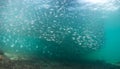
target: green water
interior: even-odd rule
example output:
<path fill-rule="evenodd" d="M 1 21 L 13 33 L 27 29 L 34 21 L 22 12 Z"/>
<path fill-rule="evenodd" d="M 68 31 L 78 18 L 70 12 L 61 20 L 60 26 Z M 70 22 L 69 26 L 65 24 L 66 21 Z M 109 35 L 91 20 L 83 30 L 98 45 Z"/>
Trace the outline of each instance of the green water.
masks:
<path fill-rule="evenodd" d="M 106 35 L 106 46 L 104 50 L 105 54 L 103 55 L 106 55 L 105 58 L 107 60 L 115 62 L 113 61 L 119 61 L 120 59 L 120 54 L 119 56 L 120 50 L 120 19 L 119 21 L 120 16 L 119 11 L 117 12 L 113 13 L 115 14 L 112 13 L 106 21 L 106 29 L 105 27 Z"/>
<path fill-rule="evenodd" d="M 119 21 L 120 15 L 118 10 L 117 12 L 113 12 L 108 15 L 107 14 L 108 18 L 105 19 L 105 45 L 106 46 L 102 47 L 103 48 L 99 50 L 94 53 L 92 53 L 92 60 L 93 58 L 93 60 L 96 59 L 94 60 L 99 59 L 109 63 L 114 63 L 112 64 L 117 63 L 119 63 L 120 61 L 120 53 L 119 55 L 120 51 L 120 19 Z M 87 57 L 90 57 L 91 55 L 89 56 Z"/>
<path fill-rule="evenodd" d="M 44 58 L 54 60 L 52 59 L 59 60 L 66 60 L 77 61 L 83 59 L 97 60 L 101 60 L 110 63 L 116 63 L 120 61 L 120 54 L 119 56 L 120 50 L 120 23 L 119 2 L 117 2 L 117 0 L 112 1 L 112 2 L 107 0 L 103 1 L 99 1 L 85 0 L 87 1 L 81 0 L 74 0 L 76 1 L 70 0 L 48 0 L 50 1 L 44 0 L 46 1 L 38 0 L 24 0 L 22 3 L 21 0 L 9 0 L 7 1 L 1 1 L 0 4 L 1 5 L 0 10 L 0 40 L 0 44 L 1 50 L 3 50 L 8 57 L 14 57 L 13 54 L 16 56 L 26 56 L 30 58 L 35 57 L 40 58 Z"/>

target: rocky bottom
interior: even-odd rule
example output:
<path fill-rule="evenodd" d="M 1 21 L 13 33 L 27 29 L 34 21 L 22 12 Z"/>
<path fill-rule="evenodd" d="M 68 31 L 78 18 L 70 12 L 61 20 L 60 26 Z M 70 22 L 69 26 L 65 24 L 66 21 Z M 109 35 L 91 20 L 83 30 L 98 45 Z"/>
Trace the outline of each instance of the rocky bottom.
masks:
<path fill-rule="evenodd" d="M 91 62 L 85 61 L 83 64 L 82 62 L 80 63 L 64 62 L 60 62 L 45 60 L 38 60 L 40 61 L 34 60 L 35 61 L 31 60 L 11 60 L 7 58 L 2 59 L 4 58 L 1 56 L 0 57 L 0 69 L 120 69 L 120 67 L 119 66 L 111 65 L 113 64 L 108 64 L 102 61 L 97 61 Z"/>

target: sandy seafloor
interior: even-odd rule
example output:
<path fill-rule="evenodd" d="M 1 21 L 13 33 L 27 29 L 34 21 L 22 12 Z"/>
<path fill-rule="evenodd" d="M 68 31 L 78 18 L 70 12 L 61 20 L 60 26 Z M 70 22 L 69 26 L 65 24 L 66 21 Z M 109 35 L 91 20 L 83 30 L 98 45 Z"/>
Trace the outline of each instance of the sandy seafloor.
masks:
<path fill-rule="evenodd" d="M 20 59 L 16 60 L 11 60 L 5 56 L 4 55 L 0 55 L 0 69 L 120 69 L 120 66 L 115 65 L 107 63 L 106 63 L 103 61 L 93 61 L 95 62 L 91 61 L 83 61 L 79 63 L 77 62 L 62 62 L 58 61 L 60 62 L 57 61 L 45 60 L 46 59 L 42 60 L 44 59 L 38 60 L 18 60 Z"/>

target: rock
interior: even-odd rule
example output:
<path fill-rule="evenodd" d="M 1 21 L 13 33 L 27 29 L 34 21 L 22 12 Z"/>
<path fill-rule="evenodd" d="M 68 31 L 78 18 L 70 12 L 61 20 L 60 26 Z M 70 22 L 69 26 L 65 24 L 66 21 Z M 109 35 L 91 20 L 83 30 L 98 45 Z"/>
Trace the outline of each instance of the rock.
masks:
<path fill-rule="evenodd" d="M 2 55 L 0 55 L 0 61 L 2 61 L 4 59 Z"/>

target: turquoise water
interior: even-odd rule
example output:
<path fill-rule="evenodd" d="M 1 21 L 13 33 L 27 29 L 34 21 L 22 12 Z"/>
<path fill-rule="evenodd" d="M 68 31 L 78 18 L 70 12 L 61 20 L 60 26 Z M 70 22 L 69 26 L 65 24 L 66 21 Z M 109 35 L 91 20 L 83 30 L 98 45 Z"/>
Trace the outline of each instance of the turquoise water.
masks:
<path fill-rule="evenodd" d="M 27 57 L 28 59 L 35 58 L 41 59 L 42 58 L 53 60 L 63 60 L 74 61 L 84 59 L 89 60 L 87 59 L 94 60 L 101 60 L 110 63 L 115 63 L 120 61 L 119 49 L 120 41 L 120 22 L 119 24 L 120 20 L 119 21 L 120 16 L 119 12 L 120 10 L 119 5 L 119 1 L 115 0 L 108 1 L 108 0 L 103 1 L 97 0 L 67 0 L 23 0 L 23 2 L 20 1 L 22 0 L 10 0 L 6 1 L 0 1 L 0 45 L 0 49 L 4 51 L 6 56 L 7 56 L 16 60 L 17 56 L 26 58 Z"/>
<path fill-rule="evenodd" d="M 120 54 L 119 56 L 120 50 L 119 51 L 120 46 L 119 48 L 120 44 L 120 19 L 119 21 L 120 16 L 119 11 L 114 11 L 116 12 L 112 12 L 112 13 L 108 15 L 108 17 L 105 21 L 105 32 L 106 36 L 104 37 L 106 38 L 105 41 L 106 39 L 105 46 L 104 47 L 97 52 L 96 52 L 93 54 L 91 55 L 93 55 L 92 58 L 92 59 L 95 58 L 93 59 L 97 59 L 100 58 L 98 59 L 103 60 L 109 63 L 118 63 L 120 60 Z"/>

